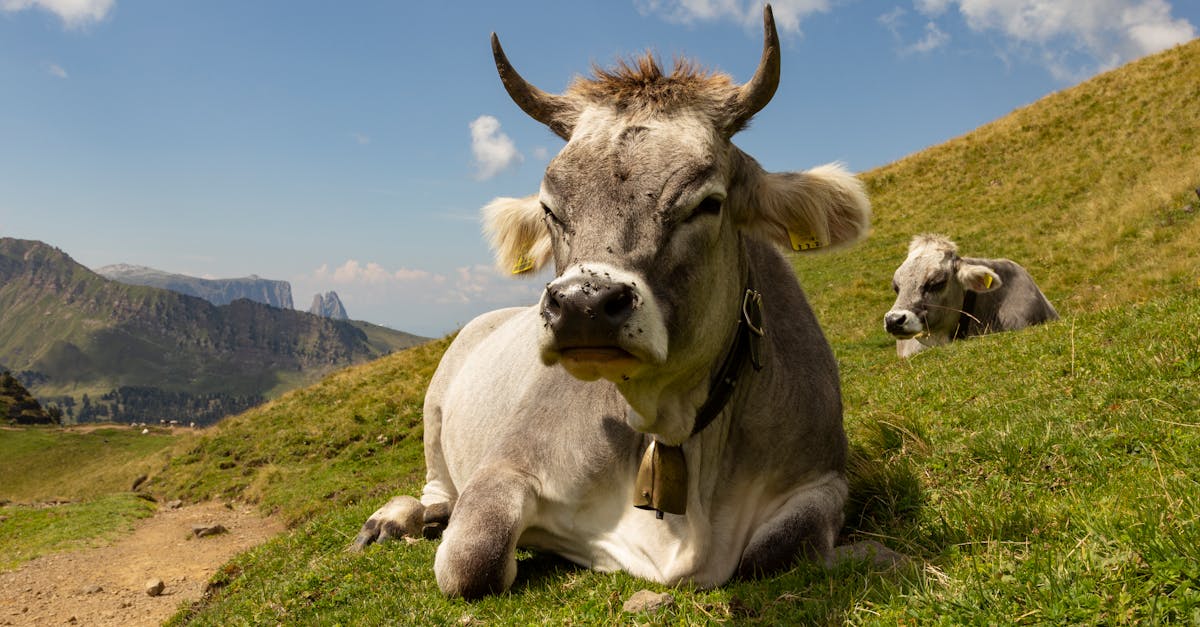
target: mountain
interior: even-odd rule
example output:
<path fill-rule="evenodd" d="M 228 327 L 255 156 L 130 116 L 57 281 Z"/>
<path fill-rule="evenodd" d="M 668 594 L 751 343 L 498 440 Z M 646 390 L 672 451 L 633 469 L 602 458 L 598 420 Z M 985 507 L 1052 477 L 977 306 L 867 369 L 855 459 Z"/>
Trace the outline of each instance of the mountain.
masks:
<path fill-rule="evenodd" d="M 20 382 L 7 371 L 3 369 L 0 373 L 0 424 L 52 424 L 58 422 L 57 414 L 53 416 L 45 410 Z"/>
<path fill-rule="evenodd" d="M 242 298 L 284 309 L 293 309 L 293 302 L 290 283 L 286 281 L 264 279 L 254 275 L 242 278 L 222 279 L 206 279 L 166 272 L 143 266 L 124 264 L 114 264 L 95 269 L 96 273 L 108 279 L 128 284 L 161 288 L 205 299 L 215 305 L 225 305 Z"/>
<path fill-rule="evenodd" d="M 224 306 L 168 290 L 110 281 L 75 262 L 63 251 L 38 241 L 0 238 L 0 359 L 39 399 L 63 407 L 68 422 L 94 419 L 212 421 L 309 382 L 334 369 L 371 359 L 422 342 L 425 338 L 361 322 L 333 320 L 240 298 Z"/>
<path fill-rule="evenodd" d="M 307 313 L 337 320 L 347 320 L 348 316 L 345 309 L 336 292 L 330 291 L 322 295 L 318 293 L 314 295 L 312 303 Z"/>

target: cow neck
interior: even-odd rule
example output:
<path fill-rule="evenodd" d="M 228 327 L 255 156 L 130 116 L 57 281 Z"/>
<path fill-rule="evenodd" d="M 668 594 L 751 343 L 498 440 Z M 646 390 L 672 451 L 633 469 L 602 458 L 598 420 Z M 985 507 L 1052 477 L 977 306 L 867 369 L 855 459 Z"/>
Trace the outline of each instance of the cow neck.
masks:
<path fill-rule="evenodd" d="M 708 397 L 698 410 L 691 435 L 698 435 L 722 413 L 730 401 L 740 379 L 747 371 L 750 365 L 756 372 L 762 369 L 762 340 L 764 336 L 762 309 L 762 295 L 755 289 L 748 269 L 738 322 L 732 343 L 710 385 Z M 634 507 L 656 511 L 657 518 L 662 519 L 664 512 L 682 515 L 686 510 L 688 484 L 686 463 L 681 445 L 666 445 L 652 439 L 643 457 L 635 483 Z"/>
<path fill-rule="evenodd" d="M 966 290 L 964 296 L 963 305 L 953 334 L 951 339 L 958 340 L 963 339 L 967 337 L 971 319 L 975 319 L 974 313 L 977 295 L 975 291 Z"/>

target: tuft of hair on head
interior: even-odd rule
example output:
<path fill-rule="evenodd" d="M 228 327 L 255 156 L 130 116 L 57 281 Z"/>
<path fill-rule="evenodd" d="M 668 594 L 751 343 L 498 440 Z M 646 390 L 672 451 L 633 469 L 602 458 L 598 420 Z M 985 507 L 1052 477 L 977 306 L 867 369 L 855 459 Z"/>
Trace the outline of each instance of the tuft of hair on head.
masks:
<path fill-rule="evenodd" d="M 908 249 L 909 256 L 929 252 L 953 255 L 958 255 L 958 250 L 957 245 L 947 237 L 943 235 L 931 233 L 923 233 L 914 236 L 910 242 Z"/>
<path fill-rule="evenodd" d="M 700 102 L 707 102 L 714 107 L 726 101 L 738 88 L 727 74 L 706 69 L 690 59 L 677 56 L 670 73 L 664 72 L 661 64 L 651 51 L 632 59 L 619 59 L 611 69 L 593 65 L 591 77 L 577 77 L 567 89 L 567 93 L 591 101 L 613 101 L 620 108 L 638 111 L 669 111 L 682 106 L 692 106 Z"/>

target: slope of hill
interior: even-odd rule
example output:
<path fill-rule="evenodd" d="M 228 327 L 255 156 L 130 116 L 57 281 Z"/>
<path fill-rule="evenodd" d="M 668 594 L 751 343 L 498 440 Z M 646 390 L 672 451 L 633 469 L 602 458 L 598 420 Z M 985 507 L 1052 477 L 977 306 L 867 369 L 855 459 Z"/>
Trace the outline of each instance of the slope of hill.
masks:
<path fill-rule="evenodd" d="M 260 402 L 263 398 L 312 380 L 335 368 L 363 361 L 421 342 L 423 338 L 374 326 L 335 321 L 292 310 L 280 309 L 242 299 L 219 308 L 201 299 L 161 289 L 129 285 L 106 280 L 71 260 L 65 253 L 40 242 L 0 238 L 0 359 L 39 397 L 63 404 L 68 419 L 174 419 L 205 422 Z"/>
<path fill-rule="evenodd" d="M 974 131 L 865 174 L 875 213 L 873 233 L 865 242 L 847 251 L 797 256 L 794 265 L 832 340 L 889 344 L 881 322 L 894 297 L 890 289 L 891 273 L 903 261 L 910 236 L 929 231 L 950 235 L 965 256 L 1008 257 L 1026 266 L 1060 312 L 1066 314 L 1122 306 L 1196 287 L 1200 263 L 1200 123 L 1200 40 L 1196 40 L 1048 96 Z"/>
<path fill-rule="evenodd" d="M 6 370 L 0 368 L 0 424 L 51 424 L 57 422 L 57 416 L 53 417 L 43 409 L 36 399 Z"/>
<path fill-rule="evenodd" d="M 95 269 L 96 273 L 108 279 L 132 285 L 155 287 L 202 298 L 215 305 L 225 305 L 242 298 L 284 309 L 293 309 L 293 302 L 290 282 L 267 279 L 255 276 L 227 279 L 206 279 L 162 271 L 148 267 L 125 264 L 114 264 Z"/>

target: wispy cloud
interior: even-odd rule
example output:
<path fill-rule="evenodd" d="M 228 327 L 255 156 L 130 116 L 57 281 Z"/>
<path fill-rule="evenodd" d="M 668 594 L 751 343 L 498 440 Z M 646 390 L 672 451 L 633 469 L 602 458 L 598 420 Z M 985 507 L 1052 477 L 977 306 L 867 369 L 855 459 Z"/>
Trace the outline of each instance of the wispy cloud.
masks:
<path fill-rule="evenodd" d="M 898 50 L 901 54 L 922 53 L 929 53 L 946 45 L 950 40 L 950 36 L 946 33 L 933 21 L 927 21 L 921 38 L 912 43 L 906 43 L 905 29 L 908 13 L 903 7 L 896 7 L 890 11 L 878 17 L 877 21 L 890 31 L 898 46 Z"/>
<path fill-rule="evenodd" d="M 402 268 L 393 271 L 389 271 L 379 264 L 374 262 L 361 263 L 356 260 L 350 259 L 331 271 L 327 263 L 314 270 L 313 278 L 319 281 L 325 281 L 337 284 L 383 284 L 391 282 L 399 282 L 428 281 L 434 283 L 441 283 L 445 281 L 444 277 L 422 270 Z"/>
<path fill-rule="evenodd" d="M 473 153 L 477 170 L 476 175 L 479 180 L 485 180 L 493 177 L 509 167 L 522 161 L 523 157 L 517 150 L 512 140 L 502 132 L 500 123 L 494 116 L 482 115 L 470 123 Z"/>
<path fill-rule="evenodd" d="M 336 291 L 352 318 L 392 325 L 396 328 L 429 334 L 441 334 L 451 331 L 480 313 L 502 307 L 531 304 L 537 301 L 544 284 L 536 280 L 515 279 L 487 264 L 468 265 L 456 268 L 446 274 L 411 268 L 388 269 L 377 263 L 348 260 L 338 265 L 325 264 L 310 273 L 292 277 L 297 302 L 307 302 L 307 294 Z"/>
<path fill-rule="evenodd" d="M 55 63 L 47 63 L 45 66 L 48 73 L 53 76 L 62 79 L 70 78 L 67 72 L 63 67 Z"/>
<path fill-rule="evenodd" d="M 95 22 L 101 21 L 107 17 L 115 4 L 115 0 L 0 0 L 0 11 L 9 12 L 16 12 L 36 8 L 52 13 L 62 21 L 64 27 L 68 29 L 81 28 Z"/>
<path fill-rule="evenodd" d="M 971 31 L 1000 33 L 1020 52 L 1040 63 L 1059 80 L 1074 81 L 1187 41 L 1197 36 L 1196 27 L 1187 20 L 1173 17 L 1171 4 L 1166 0 L 914 0 L 915 9 L 932 19 L 945 19 L 945 15 L 954 9 Z"/>
<path fill-rule="evenodd" d="M 349 135 L 355 142 L 360 145 L 365 145 L 370 144 L 372 140 L 370 136 L 360 132 L 354 132 Z"/>
<path fill-rule="evenodd" d="M 656 14 L 669 21 L 688 24 L 693 22 L 727 20 L 747 26 L 757 25 L 761 22 L 762 2 L 758 0 L 635 0 L 636 9 L 643 14 Z M 777 27 L 785 33 L 799 33 L 802 20 L 814 13 L 828 12 L 831 8 L 832 0 L 775 0 L 771 3 Z"/>

